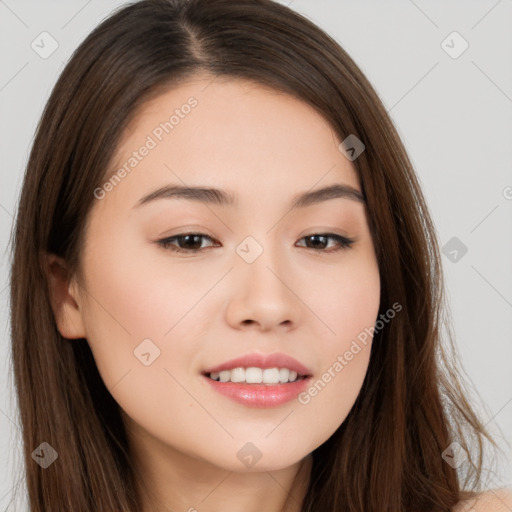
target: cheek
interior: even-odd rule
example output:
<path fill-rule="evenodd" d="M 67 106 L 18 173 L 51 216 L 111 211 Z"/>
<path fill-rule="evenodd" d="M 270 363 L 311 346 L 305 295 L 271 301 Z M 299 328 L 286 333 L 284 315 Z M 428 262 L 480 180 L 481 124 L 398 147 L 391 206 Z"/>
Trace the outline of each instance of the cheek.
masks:
<path fill-rule="evenodd" d="M 183 360 L 187 352 L 194 351 L 191 343 L 172 344 L 172 354 L 168 354 L 172 336 L 182 337 L 180 330 L 190 319 L 189 311 L 198 299 L 198 289 L 180 268 L 171 275 L 160 275 L 153 265 L 147 263 L 142 252 L 135 247 L 121 246 L 113 236 L 110 244 L 103 243 L 104 250 L 99 250 L 99 243 L 85 255 L 87 280 L 85 288 L 83 314 L 86 326 L 88 341 L 105 384 L 110 389 L 128 372 L 132 372 L 131 381 L 136 371 L 154 366 L 177 366 L 176 361 Z M 147 379 L 148 371 L 140 378 Z M 193 337 L 193 331 L 188 334 Z"/>
<path fill-rule="evenodd" d="M 312 273 L 303 282 L 307 287 L 303 285 L 301 289 L 311 310 L 317 317 L 317 323 L 325 328 L 321 344 L 330 352 L 344 348 L 345 344 L 355 337 L 366 328 L 372 327 L 375 323 L 380 305 L 380 279 L 378 265 L 370 250 L 350 253 L 339 265 L 332 267 L 316 268 L 316 273 Z"/>
<path fill-rule="evenodd" d="M 138 251 L 116 251 L 115 243 L 111 243 L 107 252 L 88 254 L 88 275 L 86 299 L 84 311 L 88 342 L 94 357 L 97 368 L 107 388 L 126 415 L 145 427 L 149 431 L 157 431 L 168 442 L 173 443 L 192 436 L 195 426 L 205 422 L 204 412 L 185 390 L 188 386 L 187 375 L 199 351 L 202 328 L 201 307 L 193 307 L 212 284 L 197 274 L 192 277 L 181 269 L 176 269 L 172 274 L 160 275 L 154 266 L 140 263 L 145 259 Z M 176 420 L 176 411 L 186 411 L 185 416 L 189 419 L 181 429 L 181 421 Z M 168 428 L 171 424 L 175 425 L 174 434 L 169 437 Z"/>
<path fill-rule="evenodd" d="M 372 258 L 341 270 L 328 281 L 329 285 L 323 289 L 323 293 L 310 294 L 316 298 L 312 303 L 318 312 L 322 313 L 322 321 L 327 326 L 321 340 L 321 368 L 307 389 L 298 397 L 298 401 L 310 417 L 321 418 L 321 427 L 317 429 L 318 441 L 323 440 L 336 430 L 349 413 L 359 393 L 367 371 L 370 356 L 372 340 L 380 303 L 380 280 L 377 264 Z"/>

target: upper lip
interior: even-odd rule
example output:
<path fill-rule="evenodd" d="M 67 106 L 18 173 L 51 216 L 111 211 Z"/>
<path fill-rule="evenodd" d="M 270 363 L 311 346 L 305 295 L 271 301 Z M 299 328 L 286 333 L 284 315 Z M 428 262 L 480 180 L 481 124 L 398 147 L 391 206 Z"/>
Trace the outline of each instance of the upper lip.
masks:
<path fill-rule="evenodd" d="M 308 368 L 292 357 L 282 353 L 263 354 L 261 353 L 251 353 L 225 362 L 207 369 L 203 373 L 208 374 L 241 367 L 245 368 L 254 367 L 265 369 L 272 368 L 286 368 L 296 372 L 301 376 L 308 376 L 312 374 Z"/>

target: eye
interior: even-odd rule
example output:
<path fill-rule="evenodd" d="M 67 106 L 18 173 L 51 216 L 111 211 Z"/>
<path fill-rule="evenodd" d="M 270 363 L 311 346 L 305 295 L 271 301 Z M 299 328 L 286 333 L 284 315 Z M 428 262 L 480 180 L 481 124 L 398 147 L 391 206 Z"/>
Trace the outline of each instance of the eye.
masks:
<path fill-rule="evenodd" d="M 218 246 L 219 243 L 211 237 L 202 233 L 184 233 L 161 239 L 156 242 L 165 249 L 180 253 L 201 253 L 207 248 L 202 245 L 205 240 L 208 240 L 214 244 L 209 247 Z M 332 233 L 325 233 L 323 234 L 314 234 L 303 237 L 300 241 L 304 240 L 307 241 L 305 247 L 312 249 L 317 252 L 324 252 L 329 253 L 350 248 L 355 241 L 346 237 Z M 334 241 L 335 245 L 328 248 L 330 241 Z"/>
<path fill-rule="evenodd" d="M 210 236 L 200 233 L 185 233 L 159 240 L 156 242 L 165 249 L 168 249 L 174 252 L 191 253 L 198 253 L 204 251 L 204 247 L 201 247 L 203 239 L 213 240 Z"/>
<path fill-rule="evenodd" d="M 301 240 L 309 240 L 310 244 L 306 243 L 306 247 L 314 250 L 320 252 L 326 252 L 328 253 L 349 249 L 355 241 L 355 240 L 339 235 L 332 233 L 324 233 L 322 234 L 313 234 L 302 238 Z M 328 249 L 325 247 L 329 245 L 329 240 L 335 241 L 337 245 Z"/>

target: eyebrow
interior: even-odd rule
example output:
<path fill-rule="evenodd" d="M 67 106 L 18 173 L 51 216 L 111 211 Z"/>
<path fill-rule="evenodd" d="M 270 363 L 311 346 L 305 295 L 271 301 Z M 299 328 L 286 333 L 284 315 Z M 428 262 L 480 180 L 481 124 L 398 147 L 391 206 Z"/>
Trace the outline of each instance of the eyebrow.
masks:
<path fill-rule="evenodd" d="M 170 184 L 160 188 L 144 196 L 136 203 L 135 208 L 159 199 L 169 199 L 178 198 L 191 200 L 203 203 L 224 206 L 232 206 L 236 205 L 236 196 L 229 192 L 215 188 L 195 186 L 183 186 Z M 335 184 L 319 189 L 309 191 L 296 195 L 292 200 L 291 205 L 291 209 L 302 208 L 328 200 L 339 198 L 343 198 L 353 200 L 365 204 L 366 201 L 360 191 L 348 185 L 340 184 Z"/>

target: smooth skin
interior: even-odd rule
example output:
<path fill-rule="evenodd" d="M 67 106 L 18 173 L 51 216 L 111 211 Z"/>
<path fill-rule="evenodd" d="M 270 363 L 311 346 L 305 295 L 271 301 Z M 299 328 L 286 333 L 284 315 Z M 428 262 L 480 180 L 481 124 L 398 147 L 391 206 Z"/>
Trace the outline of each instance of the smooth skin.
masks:
<path fill-rule="evenodd" d="M 60 334 L 69 339 L 87 338 L 103 381 L 121 408 L 137 468 L 155 501 L 144 493 L 145 511 L 190 510 L 234 512 L 284 511 L 298 512 L 309 479 L 312 451 L 330 437 L 347 416 L 359 392 L 368 366 L 372 339 L 306 406 L 295 400 L 278 407 L 259 409 L 236 403 L 212 389 L 201 373 L 207 368 L 248 353 L 286 353 L 310 368 L 314 381 L 336 362 L 361 332 L 375 324 L 379 308 L 380 286 L 379 272 L 364 203 L 344 196 L 290 210 L 291 201 L 299 194 L 339 183 L 362 192 L 353 164 L 337 149 L 340 142 L 324 118 L 300 100 L 251 82 L 198 75 L 145 104 L 123 136 L 109 171 L 120 168 L 152 137 L 157 143 L 124 178 L 94 202 L 87 224 L 79 274 L 66 277 L 64 261 L 51 255 L 49 262 L 55 315 Z M 184 198 L 159 198 L 139 205 L 141 198 L 170 184 L 220 188 L 237 198 L 231 206 Z M 198 103 L 158 142 L 154 131 L 193 96 Z M 249 442 L 262 457 L 249 468 L 236 454 Z M 263 251 L 251 264 L 244 260 L 236 248 L 251 236 L 250 251 Z M 145 339 L 152 362 L 146 366 L 133 354 Z M 327 232 L 354 240 L 350 247 L 342 247 L 334 237 L 313 237 Z M 197 232 L 205 237 L 173 239 L 164 244 L 157 241 Z"/>

